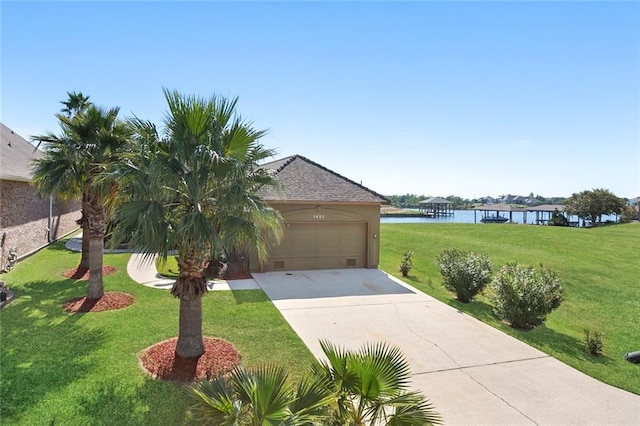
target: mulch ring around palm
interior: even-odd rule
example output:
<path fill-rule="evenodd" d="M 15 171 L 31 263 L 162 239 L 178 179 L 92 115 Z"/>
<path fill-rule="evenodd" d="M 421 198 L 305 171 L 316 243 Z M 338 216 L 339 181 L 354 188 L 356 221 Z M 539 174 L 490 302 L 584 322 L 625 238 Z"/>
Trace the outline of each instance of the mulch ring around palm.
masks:
<path fill-rule="evenodd" d="M 89 268 L 79 268 L 75 267 L 77 268 L 72 268 L 67 270 L 63 272 L 63 276 L 67 278 L 78 280 L 88 280 L 89 276 Z M 117 272 L 117 267 L 109 265 L 104 265 L 102 268 L 102 272 L 103 276 L 109 275 L 113 273 Z"/>
<path fill-rule="evenodd" d="M 222 339 L 207 337 L 203 337 L 205 352 L 200 357 L 187 359 L 178 357 L 175 353 L 177 338 L 168 339 L 151 346 L 139 353 L 139 363 L 144 370 L 153 377 L 163 381 L 180 382 L 190 382 L 208 379 L 228 373 L 240 364 L 240 356 L 234 345 Z"/>
<path fill-rule="evenodd" d="M 86 296 L 72 299 L 63 304 L 63 309 L 70 313 L 82 313 L 108 311 L 121 309 L 129 306 L 134 303 L 134 297 L 130 294 L 122 292 L 105 292 L 103 296 L 99 299 L 88 299 Z"/>

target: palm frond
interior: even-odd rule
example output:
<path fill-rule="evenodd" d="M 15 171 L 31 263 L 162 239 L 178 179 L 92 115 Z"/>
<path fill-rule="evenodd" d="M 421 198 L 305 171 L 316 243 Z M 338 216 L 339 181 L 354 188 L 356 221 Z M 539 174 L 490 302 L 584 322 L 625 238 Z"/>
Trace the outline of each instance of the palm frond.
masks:
<path fill-rule="evenodd" d="M 289 406 L 291 413 L 291 424 L 308 424 L 319 423 L 325 421 L 329 415 L 329 408 L 335 400 L 336 396 L 328 379 L 320 376 L 302 377 L 295 390 L 294 400 Z"/>
<path fill-rule="evenodd" d="M 191 414 L 194 420 L 203 425 L 224 425 L 233 426 L 238 425 L 242 415 L 243 405 L 235 398 L 233 388 L 222 375 L 209 381 L 203 381 L 191 386 L 187 388 L 187 392 L 193 402 L 189 408 Z"/>
<path fill-rule="evenodd" d="M 294 399 L 293 393 L 288 381 L 288 374 L 282 366 L 266 365 L 250 370 L 246 370 L 242 368 L 236 368 L 230 375 L 230 379 L 241 401 L 250 405 L 252 424 L 259 425 L 276 425 L 280 424 L 291 415 L 289 408 Z"/>
<path fill-rule="evenodd" d="M 384 401 L 388 411 L 392 411 L 390 414 L 379 412 L 377 416 L 371 416 L 372 422 L 378 422 L 379 419 L 382 424 L 390 426 L 408 426 L 437 425 L 442 424 L 442 418 L 435 410 L 432 404 L 421 394 L 417 392 L 408 392 L 400 394 L 394 398 Z"/>

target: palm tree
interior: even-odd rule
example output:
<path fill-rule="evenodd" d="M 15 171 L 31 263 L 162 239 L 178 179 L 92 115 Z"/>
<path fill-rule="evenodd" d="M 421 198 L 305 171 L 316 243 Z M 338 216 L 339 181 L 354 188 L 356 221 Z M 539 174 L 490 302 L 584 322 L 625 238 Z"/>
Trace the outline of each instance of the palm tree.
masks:
<path fill-rule="evenodd" d="M 68 101 L 60 101 L 65 107 L 60 111 L 70 118 L 77 115 L 81 113 L 88 108 L 92 104 L 89 101 L 90 96 L 85 96 L 80 92 L 67 92 L 68 97 Z"/>
<path fill-rule="evenodd" d="M 67 92 L 68 97 L 67 101 L 60 101 L 65 107 L 60 111 L 69 118 L 74 117 L 84 112 L 91 104 L 89 101 L 90 96 L 85 96 L 80 92 Z M 86 216 L 83 208 L 81 211 L 81 217 L 76 223 L 81 226 L 83 231 L 82 236 L 81 257 L 78 269 L 82 271 L 85 271 L 89 269 L 89 235 L 88 233 Z"/>
<path fill-rule="evenodd" d="M 263 366 L 248 370 L 239 366 L 226 376 L 218 376 L 209 381 L 202 381 L 186 389 L 193 402 L 190 408 L 190 413 L 199 424 L 224 425 L 317 425 L 325 424 L 329 417 L 328 407 L 335 397 L 327 384 L 320 378 L 303 378 L 296 386 L 292 385 L 284 368 L 273 366 Z"/>
<path fill-rule="evenodd" d="M 81 182 L 84 178 L 84 167 L 78 167 L 80 159 L 79 157 L 78 142 L 73 136 L 64 132 L 63 118 L 70 119 L 81 114 L 90 106 L 89 97 L 79 92 L 67 92 L 68 100 L 60 102 L 66 106 L 61 111 L 64 115 L 56 114 L 63 132 L 59 135 L 49 132 L 44 135 L 31 137 L 33 141 L 38 141 L 38 147 L 42 142 L 46 143 L 47 153 L 47 158 L 35 164 L 35 184 L 39 189 L 40 196 L 53 195 L 60 199 L 66 200 L 74 198 L 81 198 L 83 194 Z M 80 220 L 76 221 L 83 231 L 81 255 L 78 270 L 85 271 L 89 269 L 89 242 L 86 217 L 83 208 Z"/>
<path fill-rule="evenodd" d="M 230 100 L 218 97 L 207 99 L 183 96 L 177 92 L 164 91 L 169 110 L 166 117 L 164 133 L 161 137 L 153 123 L 137 119 L 131 120 L 136 147 L 122 159 L 119 178 L 128 199 L 117 209 L 116 220 L 117 224 L 116 239 L 130 238 L 131 245 L 151 257 L 157 254 L 164 260 L 173 251 L 177 252 L 179 276 L 170 292 L 180 300 L 179 331 L 176 353 L 181 358 L 199 357 L 203 352 L 201 298 L 207 292 L 205 269 L 218 252 L 232 244 L 255 249 L 260 259 L 264 260 L 272 243 L 278 240 L 282 232 L 281 218 L 277 211 L 268 207 L 255 193 L 264 185 L 274 184 L 273 178 L 259 168 L 257 162 L 274 153 L 257 142 L 266 132 L 255 130 L 236 113 L 237 98 Z"/>
<path fill-rule="evenodd" d="M 326 341 L 320 341 L 321 347 L 326 357 L 326 361 L 321 361 L 311 368 L 314 376 L 324 378 L 331 386 L 337 396 L 334 411 L 334 424 L 358 426 L 363 425 L 422 425 L 439 424 L 442 420 L 422 394 L 408 390 L 408 382 L 410 377 L 409 366 L 401 351 L 384 343 L 369 344 L 356 351 L 344 350 Z"/>
<path fill-rule="evenodd" d="M 107 171 L 119 151 L 123 149 L 128 142 L 128 127 L 117 119 L 119 108 L 105 110 L 92 104 L 72 117 L 56 114 L 62 129 L 60 136 L 50 133 L 32 138 L 40 143 L 45 142 L 45 155 L 34 162 L 34 184 L 38 187 L 41 194 L 50 194 L 65 198 L 82 197 L 82 212 L 83 238 L 89 238 L 89 283 L 87 293 L 87 299 L 100 299 L 104 294 L 102 271 L 103 248 L 108 201 L 114 198 L 115 181 L 109 178 Z"/>
<path fill-rule="evenodd" d="M 63 200 L 73 199 L 82 197 L 83 192 L 82 183 L 85 179 L 85 171 L 81 164 L 84 160 L 80 154 L 79 145 L 73 136 L 62 133 L 58 135 L 50 133 L 38 136 L 32 136 L 32 139 L 45 144 L 45 156 L 35 160 L 33 164 L 33 183 L 36 187 L 40 196 L 52 195 Z M 83 228 L 83 238 L 81 258 L 77 269 L 89 269 L 89 254 L 88 235 L 86 228 L 85 215 L 82 211 L 82 218 L 76 222 Z M 84 202 L 82 205 L 84 211 Z"/>

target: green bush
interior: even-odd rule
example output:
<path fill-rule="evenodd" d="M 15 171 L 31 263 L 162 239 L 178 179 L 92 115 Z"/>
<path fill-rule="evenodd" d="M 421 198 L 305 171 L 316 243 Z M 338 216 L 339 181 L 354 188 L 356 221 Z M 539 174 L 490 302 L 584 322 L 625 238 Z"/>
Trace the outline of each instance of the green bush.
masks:
<path fill-rule="evenodd" d="M 634 220 L 640 219 L 640 214 L 636 211 L 634 207 L 626 205 L 622 208 L 620 216 L 620 222 L 622 223 L 626 223 L 630 222 Z"/>
<path fill-rule="evenodd" d="M 414 253 L 413 251 L 406 251 L 403 256 L 403 258 L 400 264 L 399 269 L 403 276 L 403 277 L 407 277 L 409 273 L 413 266 L 413 260 L 412 260 Z"/>
<path fill-rule="evenodd" d="M 603 349 L 604 335 L 600 332 L 596 331 L 592 331 L 588 329 L 584 329 L 585 338 L 585 342 L 588 350 L 591 354 L 596 355 L 601 355 Z"/>
<path fill-rule="evenodd" d="M 477 294 L 481 292 L 490 281 L 490 277 L 492 266 L 486 254 L 479 254 L 471 252 L 466 252 L 453 248 L 444 250 L 441 252 L 437 260 L 443 280 L 443 286 L 448 290 L 455 293 L 458 300 L 465 303 L 470 302 Z"/>
<path fill-rule="evenodd" d="M 531 328 L 542 323 L 550 312 L 561 305 L 564 296 L 564 292 L 556 272 L 542 266 L 539 271 L 532 267 L 523 267 L 514 263 L 503 266 L 490 284 L 491 293 L 489 297 L 495 314 L 500 318 L 509 322 L 513 327 L 522 328 Z"/>
<path fill-rule="evenodd" d="M 556 208 L 552 214 L 552 216 L 548 223 L 549 225 L 556 226 L 568 226 L 569 224 L 567 217 Z"/>

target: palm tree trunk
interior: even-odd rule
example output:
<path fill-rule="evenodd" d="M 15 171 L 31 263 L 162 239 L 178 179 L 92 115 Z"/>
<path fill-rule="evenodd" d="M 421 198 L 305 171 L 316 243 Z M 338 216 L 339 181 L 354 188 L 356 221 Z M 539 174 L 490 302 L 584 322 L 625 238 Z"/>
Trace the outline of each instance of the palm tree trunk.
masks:
<path fill-rule="evenodd" d="M 195 254 L 197 250 L 191 250 L 185 257 L 178 255 L 179 277 L 174 284 L 171 293 L 180 299 L 179 330 L 176 353 L 180 358 L 193 358 L 198 357 L 204 353 L 204 345 L 202 335 L 202 307 L 201 300 L 203 295 L 207 292 L 206 281 L 204 273 L 209 261 Z"/>
<path fill-rule="evenodd" d="M 198 357 L 205 352 L 202 334 L 202 296 L 191 298 L 184 298 L 180 299 L 179 330 L 179 334 L 176 349 L 176 354 L 182 358 L 193 358 Z"/>
<path fill-rule="evenodd" d="M 77 269 L 89 269 L 90 263 L 89 264 L 90 242 L 88 228 L 86 220 L 82 219 L 82 246 L 80 263 Z"/>
<path fill-rule="evenodd" d="M 103 238 L 90 238 L 89 243 L 90 248 L 89 255 L 89 280 L 87 292 L 87 299 L 100 299 L 104 294 L 102 269 L 103 265 Z"/>
<path fill-rule="evenodd" d="M 89 269 L 90 264 L 89 261 L 89 252 L 90 248 L 89 239 L 89 231 L 87 217 L 87 212 L 90 208 L 88 200 L 89 200 L 88 196 L 86 191 L 83 191 L 82 200 L 82 215 L 79 221 L 79 225 L 81 225 L 82 233 L 82 247 L 80 263 L 77 269 Z"/>
<path fill-rule="evenodd" d="M 86 213 L 87 225 L 89 237 L 89 282 L 87 296 L 90 299 L 100 299 L 104 294 L 102 270 L 103 262 L 103 254 L 105 227 L 105 207 L 102 198 L 93 194 L 88 194 L 88 209 Z"/>

